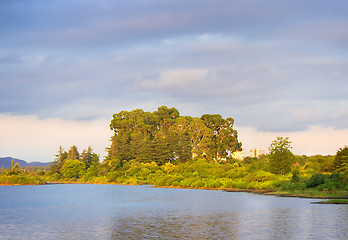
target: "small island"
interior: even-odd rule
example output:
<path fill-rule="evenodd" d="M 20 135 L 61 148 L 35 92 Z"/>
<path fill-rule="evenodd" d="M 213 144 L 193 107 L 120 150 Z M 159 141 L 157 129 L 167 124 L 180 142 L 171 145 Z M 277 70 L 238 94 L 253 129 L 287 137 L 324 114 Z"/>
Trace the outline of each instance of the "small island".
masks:
<path fill-rule="evenodd" d="M 77 147 L 73 146 L 67 151 L 60 147 L 54 160 L 49 167 L 28 167 L 22 168 L 16 163 L 12 162 L 12 168 L 0 170 L 0 185 L 63 183 L 116 184 L 149 184 L 159 187 L 191 188 L 204 189 L 216 189 L 228 191 L 243 191 L 261 194 L 269 194 L 286 197 L 301 197 L 331 199 L 348 199 L 348 147 L 340 148 L 335 156 L 302 156 L 294 155 L 291 151 L 291 141 L 287 138 L 279 137 L 270 144 L 269 153 L 242 159 L 236 158 L 238 152 L 242 150 L 242 144 L 238 139 L 238 134 L 234 127 L 234 118 L 225 118 L 218 114 L 205 114 L 200 117 L 180 116 L 178 109 L 161 106 L 154 112 L 145 112 L 141 109 L 130 111 L 122 111 L 114 115 L 109 127 L 115 132 L 111 139 L 111 144 L 107 149 L 108 155 L 101 163 L 99 155 L 95 154 L 91 147 L 79 153 Z M 346 203 L 348 200 L 331 200 L 325 203 Z"/>
<path fill-rule="evenodd" d="M 312 202 L 312 204 L 348 204 L 348 199 L 331 199 L 329 200 L 316 202 Z"/>

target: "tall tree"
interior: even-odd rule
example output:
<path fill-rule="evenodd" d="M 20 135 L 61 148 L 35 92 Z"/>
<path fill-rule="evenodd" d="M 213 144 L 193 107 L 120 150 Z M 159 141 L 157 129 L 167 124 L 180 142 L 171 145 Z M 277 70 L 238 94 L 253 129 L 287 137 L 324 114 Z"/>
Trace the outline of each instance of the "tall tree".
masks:
<path fill-rule="evenodd" d="M 337 152 L 333 163 L 333 167 L 336 171 L 340 173 L 346 178 L 348 178 L 348 146 L 343 147 L 345 148 L 340 148 Z"/>
<path fill-rule="evenodd" d="M 76 146 L 74 144 L 70 149 L 67 154 L 67 159 L 71 159 L 74 160 L 79 159 L 79 153 Z"/>
<path fill-rule="evenodd" d="M 94 153 L 93 152 L 92 148 L 90 146 L 86 149 L 88 150 L 83 150 L 83 151 L 80 156 L 80 160 L 85 163 L 86 167 L 88 168 L 92 165 L 97 165 L 99 162 L 99 155 Z"/>
<path fill-rule="evenodd" d="M 57 154 L 55 155 L 56 157 L 52 163 L 51 162 L 50 167 L 51 171 L 58 173 L 60 172 L 60 170 L 64 163 L 67 158 L 67 152 L 60 146 Z"/>
<path fill-rule="evenodd" d="M 216 160 L 226 157 L 229 151 L 233 152 L 237 150 L 241 150 L 241 143 L 238 142 L 237 136 L 237 132 L 233 128 L 234 120 L 231 118 L 223 119 L 221 115 L 217 114 L 212 115 L 208 114 L 204 114 L 201 118 L 206 126 L 210 129 L 212 134 L 210 137 L 210 143 L 208 152 L 210 157 L 214 158 Z"/>
<path fill-rule="evenodd" d="M 284 174 L 282 175 L 289 173 L 294 160 L 294 156 L 290 149 L 292 148 L 290 144 L 291 144 L 288 137 L 284 138 L 282 137 L 277 137 L 277 139 L 272 142 L 269 148 L 269 150 L 270 168 L 271 172 L 278 174 Z"/>

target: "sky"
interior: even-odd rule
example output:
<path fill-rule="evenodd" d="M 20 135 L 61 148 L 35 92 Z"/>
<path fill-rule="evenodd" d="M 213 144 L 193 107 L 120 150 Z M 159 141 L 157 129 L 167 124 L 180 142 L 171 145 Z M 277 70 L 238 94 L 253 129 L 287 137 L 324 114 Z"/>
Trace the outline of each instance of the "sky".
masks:
<path fill-rule="evenodd" d="M 234 117 L 236 130 L 246 152 L 253 148 L 267 149 L 277 136 L 289 137 L 295 154 L 303 155 L 334 155 L 338 149 L 348 144 L 348 4 L 345 0 L 189 0 L 135 0 L 129 1 L 93 0 L 1 0 L 0 5 L 0 158 L 9 156 L 29 161 L 51 162 L 61 145 L 66 151 L 75 144 L 80 152 L 90 146 L 103 158 L 113 132 L 108 128 L 113 114 L 125 110 L 141 109 L 152 112 L 161 106 L 175 107 L 184 116 L 199 117 L 204 114 L 220 114 L 225 118 Z"/>

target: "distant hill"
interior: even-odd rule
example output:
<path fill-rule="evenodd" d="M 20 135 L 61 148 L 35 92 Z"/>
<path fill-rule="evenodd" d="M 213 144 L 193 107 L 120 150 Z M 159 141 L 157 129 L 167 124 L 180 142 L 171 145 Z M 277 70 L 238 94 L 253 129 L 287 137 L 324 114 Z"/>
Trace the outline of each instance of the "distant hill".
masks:
<path fill-rule="evenodd" d="M 17 159 L 10 157 L 2 157 L 4 158 L 0 158 L 0 168 L 11 168 L 12 166 L 12 159 L 14 159 L 14 162 L 17 163 L 18 163 L 19 167 L 27 167 L 31 166 L 36 167 L 44 167 L 49 166 L 50 163 L 48 162 L 42 163 L 44 162 L 33 162 L 29 163 L 23 160 Z"/>
<path fill-rule="evenodd" d="M 39 167 L 44 167 L 49 166 L 50 162 L 32 162 L 28 163 L 30 165 L 28 166 Z"/>

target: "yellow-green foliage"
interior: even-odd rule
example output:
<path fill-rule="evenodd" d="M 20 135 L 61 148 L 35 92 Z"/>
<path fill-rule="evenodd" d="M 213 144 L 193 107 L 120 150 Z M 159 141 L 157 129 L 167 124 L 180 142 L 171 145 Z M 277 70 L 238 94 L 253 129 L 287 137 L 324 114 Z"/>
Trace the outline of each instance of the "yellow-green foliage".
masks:
<path fill-rule="evenodd" d="M 1 174 L 0 177 L 0 184 L 12 184 L 31 185 L 38 185 L 45 184 L 45 180 L 42 177 L 38 176 L 33 176 L 20 174 L 14 175 L 7 175 Z"/>
<path fill-rule="evenodd" d="M 85 173 L 86 165 L 82 162 L 78 160 L 74 159 L 69 159 L 65 161 L 61 169 L 61 172 L 64 178 L 75 178 L 75 179 L 79 178 Z"/>

